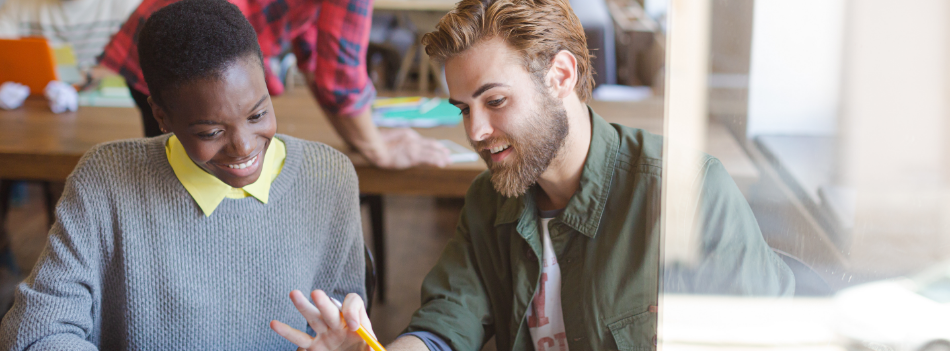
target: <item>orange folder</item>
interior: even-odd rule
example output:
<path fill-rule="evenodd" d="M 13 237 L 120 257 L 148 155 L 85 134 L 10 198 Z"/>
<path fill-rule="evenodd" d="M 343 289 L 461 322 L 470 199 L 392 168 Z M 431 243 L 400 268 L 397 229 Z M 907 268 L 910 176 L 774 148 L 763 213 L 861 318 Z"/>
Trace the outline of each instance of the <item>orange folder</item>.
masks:
<path fill-rule="evenodd" d="M 19 39 L 0 39 L 0 84 L 10 81 L 26 85 L 31 89 L 31 95 L 42 95 L 44 89 L 49 82 L 57 79 L 54 57 L 52 50 L 44 38 L 27 37 Z"/>

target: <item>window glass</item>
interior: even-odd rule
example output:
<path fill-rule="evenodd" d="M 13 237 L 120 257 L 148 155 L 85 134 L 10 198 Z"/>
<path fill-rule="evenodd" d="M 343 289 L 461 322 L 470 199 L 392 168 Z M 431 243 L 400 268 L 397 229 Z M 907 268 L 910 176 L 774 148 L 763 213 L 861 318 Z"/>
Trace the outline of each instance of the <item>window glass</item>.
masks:
<path fill-rule="evenodd" d="M 787 1 L 743 0 L 705 2 L 672 0 L 665 6 L 649 5 L 662 13 L 667 45 L 664 137 L 663 244 L 658 347 L 672 350 L 950 350 L 950 110 L 950 2 L 915 0 L 912 6 L 880 1 L 810 0 Z"/>

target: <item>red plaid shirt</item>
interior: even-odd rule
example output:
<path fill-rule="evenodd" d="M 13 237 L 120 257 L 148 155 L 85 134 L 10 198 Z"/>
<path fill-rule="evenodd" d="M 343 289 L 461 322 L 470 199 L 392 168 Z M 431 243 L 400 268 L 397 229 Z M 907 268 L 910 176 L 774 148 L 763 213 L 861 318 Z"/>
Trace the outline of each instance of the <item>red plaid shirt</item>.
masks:
<path fill-rule="evenodd" d="M 329 113 L 348 116 L 355 115 L 369 107 L 376 92 L 368 76 L 365 61 L 369 38 L 372 12 L 372 0 L 228 0 L 238 6 L 257 32 L 258 40 L 265 59 L 280 54 L 283 43 L 290 39 L 300 72 L 312 74 L 314 78 L 309 89 L 323 108 Z M 99 58 L 100 64 L 122 75 L 131 87 L 149 95 L 139 64 L 137 48 L 137 33 L 148 17 L 157 10 L 178 0 L 144 0 L 132 14 L 106 47 Z M 265 69 L 269 81 L 274 78 L 270 70 Z"/>

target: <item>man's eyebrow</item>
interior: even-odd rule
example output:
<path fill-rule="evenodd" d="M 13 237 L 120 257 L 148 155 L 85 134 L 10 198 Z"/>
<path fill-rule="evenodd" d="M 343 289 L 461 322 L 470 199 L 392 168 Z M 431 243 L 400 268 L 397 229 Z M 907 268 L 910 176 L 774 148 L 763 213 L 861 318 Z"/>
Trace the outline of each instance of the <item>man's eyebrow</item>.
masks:
<path fill-rule="evenodd" d="M 261 98 L 250 110 L 249 114 L 254 112 L 267 98 L 269 93 L 265 93 Z"/>
<path fill-rule="evenodd" d="M 483 85 L 473 93 L 472 98 L 476 98 L 480 95 L 482 94 L 486 91 L 493 88 L 501 86 L 505 87 L 509 87 L 508 85 L 501 83 L 487 83 Z"/>
<path fill-rule="evenodd" d="M 486 83 L 479 88 L 473 93 L 472 98 L 476 98 L 488 90 L 497 87 L 509 87 L 509 85 L 501 83 Z M 450 104 L 457 105 L 464 104 L 463 102 L 450 98 L 448 100 Z"/>

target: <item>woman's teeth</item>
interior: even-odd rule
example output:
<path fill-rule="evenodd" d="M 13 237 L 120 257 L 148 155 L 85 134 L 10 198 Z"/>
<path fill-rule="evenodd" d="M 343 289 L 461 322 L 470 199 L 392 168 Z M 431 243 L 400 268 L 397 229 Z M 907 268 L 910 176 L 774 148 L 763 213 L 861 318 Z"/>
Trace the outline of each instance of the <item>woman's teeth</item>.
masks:
<path fill-rule="evenodd" d="M 507 149 L 510 145 L 506 144 L 503 145 L 491 148 L 490 151 L 492 154 L 496 154 Z"/>
<path fill-rule="evenodd" d="M 227 165 L 229 168 L 234 169 L 244 169 L 252 165 L 256 160 L 259 155 L 254 157 L 250 160 L 245 163 L 238 164 L 232 165 Z"/>

